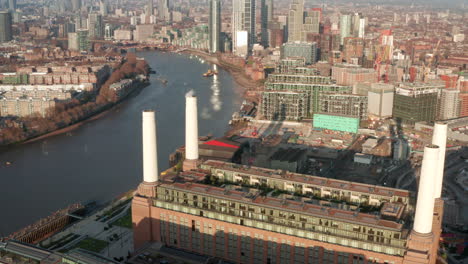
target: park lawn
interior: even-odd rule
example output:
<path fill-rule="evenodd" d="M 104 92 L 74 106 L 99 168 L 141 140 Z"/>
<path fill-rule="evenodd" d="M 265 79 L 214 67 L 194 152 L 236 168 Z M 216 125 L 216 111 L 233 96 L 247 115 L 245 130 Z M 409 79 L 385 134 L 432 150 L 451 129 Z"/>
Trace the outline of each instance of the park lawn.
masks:
<path fill-rule="evenodd" d="M 80 248 L 98 253 L 100 252 L 110 244 L 106 241 L 101 240 L 89 237 L 79 242 L 76 246 L 78 248 Z"/>
<path fill-rule="evenodd" d="M 130 211 L 130 209 L 125 215 L 114 222 L 113 225 L 122 227 L 127 228 L 132 228 L 132 219 Z"/>

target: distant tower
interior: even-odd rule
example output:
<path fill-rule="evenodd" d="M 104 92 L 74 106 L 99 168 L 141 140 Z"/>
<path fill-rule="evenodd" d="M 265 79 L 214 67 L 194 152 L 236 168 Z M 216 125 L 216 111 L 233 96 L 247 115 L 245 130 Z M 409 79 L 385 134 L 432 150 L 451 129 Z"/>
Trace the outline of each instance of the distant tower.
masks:
<path fill-rule="evenodd" d="M 169 0 L 158 0 L 157 4 L 158 14 L 159 19 L 165 21 L 170 21 L 170 15 L 169 4 Z"/>
<path fill-rule="evenodd" d="M 15 0 L 8 0 L 8 4 L 9 10 L 14 12 L 17 8 L 17 1 Z"/>
<path fill-rule="evenodd" d="M 344 39 L 351 36 L 351 30 L 352 20 L 350 15 L 341 15 L 340 20 L 340 37 L 341 35 L 340 44 L 343 45 L 344 43 Z"/>
<path fill-rule="evenodd" d="M 269 29 L 270 25 L 273 21 L 273 0 L 261 0 L 261 43 L 264 47 L 268 47 L 269 45 Z"/>
<path fill-rule="evenodd" d="M 75 12 L 79 12 L 81 8 L 82 3 L 81 1 L 83 0 L 72 0 L 72 10 Z"/>
<path fill-rule="evenodd" d="M 290 6 L 288 18 L 288 42 L 298 42 L 302 41 L 302 35 L 304 20 L 304 0 L 293 0 L 293 1 Z"/>
<path fill-rule="evenodd" d="M 155 0 L 148 0 L 147 10 L 146 11 L 146 15 L 149 16 L 154 15 L 154 3 L 153 1 Z"/>
<path fill-rule="evenodd" d="M 239 42 L 242 41 L 237 39 L 238 35 L 238 32 L 247 31 L 248 33 L 248 49 L 250 50 L 256 41 L 256 7 L 255 0 L 237 0 L 233 2 L 232 27 L 233 49 L 235 53 Z"/>
<path fill-rule="evenodd" d="M 210 0 L 209 19 L 209 23 L 210 45 L 210 51 L 211 53 L 215 53 L 219 51 L 220 49 L 220 45 L 221 23 L 221 1 L 219 0 Z"/>
<path fill-rule="evenodd" d="M 108 5 L 106 1 L 105 0 L 101 0 L 100 3 L 100 14 L 103 16 L 107 16 L 108 14 Z"/>
<path fill-rule="evenodd" d="M 7 42 L 12 40 L 12 17 L 10 12 L 6 11 L 0 11 L 0 43 Z"/>
<path fill-rule="evenodd" d="M 89 38 L 93 39 L 94 38 L 102 38 L 104 35 L 104 26 L 103 22 L 102 15 L 97 13 L 90 13 L 88 17 L 88 22 Z"/>

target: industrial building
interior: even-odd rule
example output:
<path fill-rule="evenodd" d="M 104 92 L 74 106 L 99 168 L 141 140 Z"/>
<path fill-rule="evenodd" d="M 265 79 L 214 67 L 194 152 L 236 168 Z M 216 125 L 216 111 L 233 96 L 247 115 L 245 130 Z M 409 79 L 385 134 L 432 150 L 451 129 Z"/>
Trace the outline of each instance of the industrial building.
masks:
<path fill-rule="evenodd" d="M 440 199 L 443 175 L 447 125 L 437 124 L 432 145 L 426 146 L 423 160 L 417 201 L 410 191 L 299 174 L 286 171 L 246 166 L 226 162 L 200 159 L 198 152 L 198 131 L 196 98 L 189 96 L 186 100 L 186 156 L 183 172 L 178 173 L 170 169 L 160 174 L 158 170 L 155 112 L 145 111 L 143 115 L 143 179 L 132 202 L 132 216 L 134 228 L 134 248 L 153 242 L 237 263 L 359 263 L 432 264 L 436 262 L 444 201 Z"/>
<path fill-rule="evenodd" d="M 405 83 L 397 86 L 394 99 L 393 116 L 395 119 L 400 120 L 404 123 L 413 125 L 417 122 L 424 121 L 430 122 L 436 119 L 438 96 L 439 90 L 445 87 L 442 85 L 437 85 L 422 83 Z"/>

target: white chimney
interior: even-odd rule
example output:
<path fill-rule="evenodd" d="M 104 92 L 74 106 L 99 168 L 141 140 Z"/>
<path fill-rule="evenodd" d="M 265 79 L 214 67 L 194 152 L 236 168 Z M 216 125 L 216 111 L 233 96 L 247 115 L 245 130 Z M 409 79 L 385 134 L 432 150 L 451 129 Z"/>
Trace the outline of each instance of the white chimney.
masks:
<path fill-rule="evenodd" d="M 436 177 L 434 181 L 434 185 L 435 189 L 434 196 L 436 199 L 441 197 L 443 184 L 443 180 L 445 164 L 446 145 L 447 141 L 447 133 L 448 127 L 447 123 L 436 123 L 434 126 L 432 144 L 439 146 L 439 157 Z"/>
<path fill-rule="evenodd" d="M 439 147 L 435 145 L 429 145 L 425 147 L 420 177 L 415 217 L 413 230 L 421 234 L 427 234 L 431 233 L 435 201 L 434 196 L 434 179 L 437 173 L 439 153 Z"/>
<path fill-rule="evenodd" d="M 198 141 L 198 127 L 197 104 L 197 97 L 189 93 L 186 96 L 186 136 L 185 141 L 186 139 L 186 151 L 185 155 L 186 160 L 198 160 L 199 156 Z"/>
<path fill-rule="evenodd" d="M 155 112 L 151 110 L 143 111 L 142 117 L 143 123 L 142 121 L 143 149 L 143 170 L 144 182 L 149 183 L 154 183 L 158 181 L 158 171 L 157 148 L 157 140 L 156 127 Z"/>

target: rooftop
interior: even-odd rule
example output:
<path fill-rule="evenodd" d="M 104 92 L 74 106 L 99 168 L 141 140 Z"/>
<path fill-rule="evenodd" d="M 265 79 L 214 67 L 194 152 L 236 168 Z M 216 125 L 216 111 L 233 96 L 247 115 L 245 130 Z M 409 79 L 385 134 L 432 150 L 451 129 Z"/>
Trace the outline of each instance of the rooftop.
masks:
<path fill-rule="evenodd" d="M 252 167 L 219 161 L 209 160 L 203 163 L 203 165 L 236 172 L 249 174 L 285 180 L 298 182 L 307 184 L 311 184 L 338 189 L 358 192 L 372 194 L 387 197 L 399 196 L 404 197 L 409 197 L 411 192 L 404 190 L 391 188 L 380 186 L 345 181 L 320 177 L 289 172 L 280 170 L 276 170 L 257 167 Z"/>

